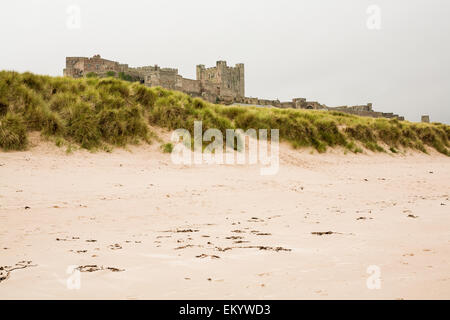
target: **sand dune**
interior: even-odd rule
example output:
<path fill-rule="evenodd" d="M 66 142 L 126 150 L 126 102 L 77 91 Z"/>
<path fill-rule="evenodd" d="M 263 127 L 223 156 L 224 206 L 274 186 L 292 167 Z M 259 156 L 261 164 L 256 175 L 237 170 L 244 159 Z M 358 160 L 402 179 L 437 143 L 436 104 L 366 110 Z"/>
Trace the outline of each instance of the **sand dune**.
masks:
<path fill-rule="evenodd" d="M 260 176 L 258 166 L 240 165 L 181 166 L 172 164 L 168 155 L 161 153 L 156 145 L 115 150 L 111 153 L 78 151 L 70 155 L 51 145 L 42 143 L 28 151 L 0 153 L 0 268 L 0 299 L 96 299 L 107 298 L 130 299 L 397 299 L 450 299 L 450 158 L 435 153 L 399 155 L 376 154 L 366 155 L 345 155 L 338 151 L 319 155 L 282 146 L 280 172 L 274 176 Z M 369 289 L 367 283 L 373 265 L 380 272 L 381 288 Z M 80 271 L 80 289 L 68 289 L 67 282 L 74 269 Z"/>

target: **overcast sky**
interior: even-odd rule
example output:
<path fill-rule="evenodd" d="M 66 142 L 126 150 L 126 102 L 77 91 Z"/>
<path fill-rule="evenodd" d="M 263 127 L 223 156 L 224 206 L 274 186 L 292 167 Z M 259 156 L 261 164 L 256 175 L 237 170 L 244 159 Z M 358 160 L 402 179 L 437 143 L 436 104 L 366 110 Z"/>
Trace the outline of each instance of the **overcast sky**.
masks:
<path fill-rule="evenodd" d="M 0 69 L 23 71 L 62 76 L 66 56 L 91 56 L 98 53 L 105 58 L 135 66 L 154 65 L 177 68 L 182 76 L 195 79 L 195 65 L 213 66 L 217 60 L 226 60 L 229 65 L 245 63 L 246 96 L 285 100 L 302 97 L 332 106 L 373 103 L 375 110 L 402 114 L 410 121 L 419 121 L 422 114 L 429 114 L 432 121 L 450 123 L 450 0 L 292 0 L 288 1 L 216 0 L 129 0 L 125 1 L 101 0 L 90 1 L 78 0 L 17 0 L 0 3 Z M 77 7 L 81 11 L 78 20 Z"/>

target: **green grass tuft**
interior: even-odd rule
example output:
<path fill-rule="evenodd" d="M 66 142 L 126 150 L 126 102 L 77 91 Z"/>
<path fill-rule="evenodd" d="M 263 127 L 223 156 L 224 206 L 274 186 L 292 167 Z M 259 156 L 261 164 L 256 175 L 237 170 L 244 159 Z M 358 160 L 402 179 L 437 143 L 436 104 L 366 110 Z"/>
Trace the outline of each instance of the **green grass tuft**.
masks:
<path fill-rule="evenodd" d="M 172 152 L 174 147 L 172 143 L 168 143 L 161 145 L 161 148 L 164 153 L 170 153 Z"/>
<path fill-rule="evenodd" d="M 398 153 L 399 151 L 394 147 L 390 147 L 389 150 L 393 153 Z"/>
<path fill-rule="evenodd" d="M 0 147 L 6 151 L 11 150 L 22 150 L 26 148 L 27 144 L 27 130 L 25 125 L 21 117 L 15 114 L 8 113 L 4 117 L 0 118 Z"/>

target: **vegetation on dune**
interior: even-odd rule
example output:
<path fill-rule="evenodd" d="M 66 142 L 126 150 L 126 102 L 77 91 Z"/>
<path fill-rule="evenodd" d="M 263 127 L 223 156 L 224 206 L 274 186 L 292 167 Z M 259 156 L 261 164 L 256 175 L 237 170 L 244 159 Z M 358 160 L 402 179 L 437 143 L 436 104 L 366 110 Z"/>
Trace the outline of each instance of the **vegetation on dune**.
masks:
<path fill-rule="evenodd" d="M 171 143 L 168 143 L 161 145 L 161 150 L 165 153 L 171 153 L 173 150 L 173 144 Z"/>
<path fill-rule="evenodd" d="M 0 73 L 0 147 L 4 150 L 21 150 L 27 147 L 27 133 L 36 129 L 51 138 L 60 146 L 66 141 L 68 145 L 75 144 L 90 150 L 112 145 L 123 146 L 141 141 L 150 142 L 152 135 L 149 125 L 163 127 L 171 130 L 181 128 L 188 129 L 193 135 L 194 121 L 203 121 L 203 131 L 212 128 L 217 128 L 225 135 L 225 129 L 279 129 L 281 140 L 288 141 L 295 147 L 313 147 L 320 152 L 326 151 L 327 147 L 341 146 L 356 153 L 362 151 L 362 147 L 373 151 L 397 153 L 401 148 L 411 148 L 426 152 L 425 146 L 431 147 L 442 153 L 450 156 L 450 125 L 436 123 L 428 124 L 377 118 L 361 117 L 338 112 L 233 106 L 226 106 L 209 103 L 182 93 L 161 88 L 148 88 L 123 75 L 125 81 L 114 78 L 99 78 L 95 76 L 79 79 L 43 76 L 26 73 L 4 71 Z M 168 153 L 172 145 L 167 144 L 162 149 Z"/>
<path fill-rule="evenodd" d="M 26 132 L 27 130 L 25 125 L 20 116 L 9 113 L 0 119 L 0 147 L 6 150 L 21 150 L 25 148 L 27 144 L 27 136 Z"/>
<path fill-rule="evenodd" d="M 98 75 L 94 72 L 90 72 L 86 74 L 86 77 L 91 78 L 98 77 Z"/>

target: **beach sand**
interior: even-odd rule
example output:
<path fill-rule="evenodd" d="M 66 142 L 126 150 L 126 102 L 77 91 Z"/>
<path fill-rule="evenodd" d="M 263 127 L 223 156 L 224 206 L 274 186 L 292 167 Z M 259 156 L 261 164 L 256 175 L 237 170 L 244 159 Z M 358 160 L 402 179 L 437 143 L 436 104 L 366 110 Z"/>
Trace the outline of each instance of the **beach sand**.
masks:
<path fill-rule="evenodd" d="M 69 154 L 49 143 L 42 142 L 27 151 L 0 153 L 0 267 L 10 271 L 7 278 L 0 282 L 0 299 L 450 299 L 450 158 L 433 152 L 429 155 L 409 152 L 405 155 L 373 154 L 344 154 L 339 150 L 321 154 L 295 150 L 283 144 L 280 151 L 281 165 L 277 175 L 261 177 L 258 165 L 216 165 L 184 166 L 172 164 L 169 154 L 160 153 L 158 144 L 117 149 L 110 153 L 79 151 Z"/>

